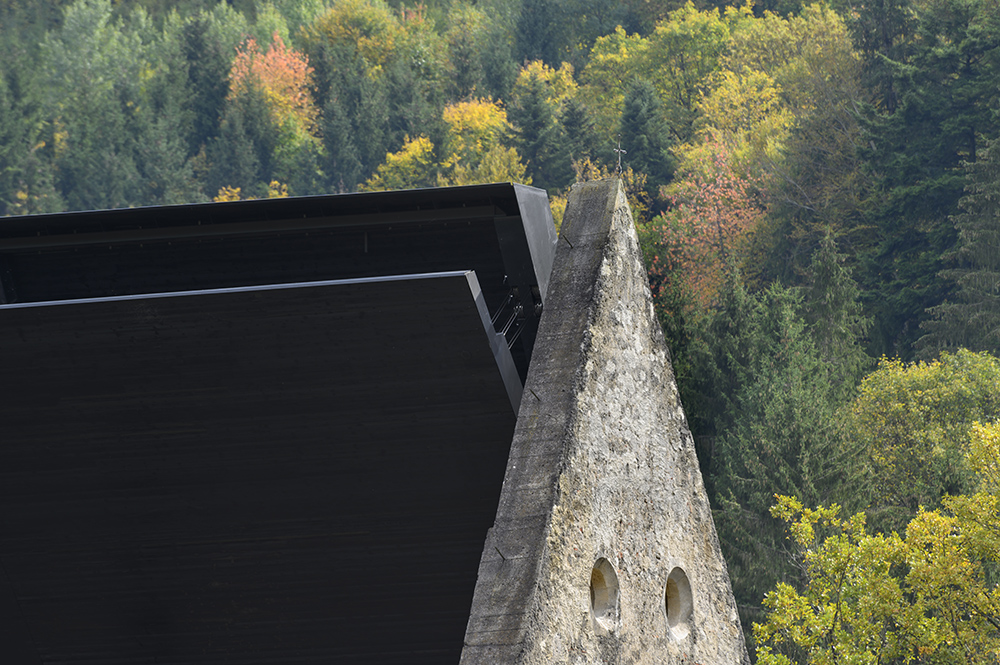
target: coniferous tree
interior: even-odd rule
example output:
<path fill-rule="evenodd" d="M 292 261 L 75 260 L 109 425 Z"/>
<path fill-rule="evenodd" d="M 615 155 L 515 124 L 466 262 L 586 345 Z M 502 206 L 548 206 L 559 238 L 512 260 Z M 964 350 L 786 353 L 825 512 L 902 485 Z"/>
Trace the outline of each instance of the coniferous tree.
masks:
<path fill-rule="evenodd" d="M 720 309 L 705 331 L 695 361 L 700 393 L 706 401 L 712 446 L 708 462 L 710 495 L 718 509 L 716 521 L 745 626 L 760 618 L 759 602 L 777 581 L 794 581 L 801 572 L 788 546 L 783 525 L 769 513 L 776 493 L 797 497 L 808 505 L 837 501 L 851 509 L 862 508 L 864 477 L 838 413 L 849 403 L 853 388 L 867 364 L 860 350 L 858 337 L 865 328 L 855 296 L 859 289 L 841 264 L 831 240 L 814 255 L 808 289 L 795 289 L 774 284 L 758 294 L 748 292 L 736 270 L 732 271 L 723 290 Z"/>
<path fill-rule="evenodd" d="M 142 179 L 135 161 L 132 121 L 142 102 L 140 77 L 146 49 L 139 35 L 114 18 L 111 4 L 106 0 L 79 0 L 67 8 L 61 28 L 48 36 L 42 46 L 41 66 L 44 70 L 47 112 L 53 124 L 53 153 L 59 187 L 70 209 L 79 210 L 124 207 L 141 204 Z"/>
<path fill-rule="evenodd" d="M 765 593 L 778 581 L 794 581 L 797 571 L 786 545 L 784 527 L 768 513 L 776 493 L 800 497 L 810 505 L 829 500 L 837 442 L 833 400 L 820 355 L 801 316 L 801 294 L 776 284 L 758 295 L 748 293 L 736 275 L 728 283 L 721 310 L 708 331 L 712 356 L 704 373 L 718 402 L 709 488 L 717 508 L 715 519 L 744 626 L 759 618 L 759 605 Z"/>
<path fill-rule="evenodd" d="M 548 98 L 546 83 L 539 75 L 533 73 L 526 79 L 526 84 L 514 98 L 508 110 L 507 117 L 513 128 L 513 143 L 526 164 L 529 176 L 535 186 L 547 189 L 556 189 L 564 187 L 572 181 L 573 175 L 564 132 L 558 121 L 555 105 Z"/>
<path fill-rule="evenodd" d="M 831 376 L 841 396 L 846 398 L 866 369 L 870 367 L 872 360 L 863 350 L 862 344 L 871 321 L 863 314 L 861 303 L 861 292 L 846 261 L 847 257 L 837 251 L 837 246 L 832 234 L 828 231 L 814 255 L 807 276 L 804 297 L 805 303 L 804 316 L 823 361 L 838 368 L 837 372 Z"/>
<path fill-rule="evenodd" d="M 187 155 L 187 144 L 177 126 L 177 116 L 162 114 L 154 118 L 152 113 L 142 113 L 137 120 L 136 158 L 144 186 L 140 201 L 145 205 L 167 205 L 202 201 L 206 198 L 195 178 L 193 169 Z"/>
<path fill-rule="evenodd" d="M 223 187 L 240 188 L 245 196 L 263 196 L 272 176 L 274 150 L 277 143 L 278 133 L 272 122 L 266 99 L 262 91 L 254 86 L 248 86 L 238 94 L 229 99 L 221 122 L 219 136 L 213 141 L 208 153 L 211 169 L 208 181 L 209 193 L 214 193 Z"/>
<path fill-rule="evenodd" d="M 63 209 L 64 203 L 56 191 L 51 161 L 51 149 L 46 150 L 47 144 L 44 135 L 45 124 L 36 91 L 32 89 L 34 73 L 25 52 L 16 47 L 15 43 L 7 42 L 11 47 L 7 62 L 0 66 L 0 215 L 55 212 Z"/>
<path fill-rule="evenodd" d="M 484 77 L 482 51 L 487 33 L 487 16 L 482 10 L 464 2 L 456 2 L 449 13 L 450 27 L 446 34 L 450 54 L 452 89 L 453 97 L 460 99 L 469 97 L 475 92 L 483 88 Z"/>
<path fill-rule="evenodd" d="M 577 161 L 589 157 L 596 157 L 599 145 L 595 131 L 595 123 L 592 115 L 585 103 L 571 95 L 564 103 L 560 119 L 565 135 L 566 147 L 572 160 Z"/>
<path fill-rule="evenodd" d="M 941 274 L 954 282 L 959 286 L 952 300 L 930 309 L 935 318 L 922 324 L 927 333 L 919 342 L 925 356 L 936 356 L 942 349 L 962 347 L 978 351 L 1000 352 L 1000 139 L 982 152 L 978 161 L 966 165 L 968 180 L 965 196 L 959 202 L 961 213 L 952 218 L 960 238 L 951 258 L 958 266 Z"/>
<path fill-rule="evenodd" d="M 364 61 L 337 45 L 329 48 L 317 49 L 309 62 L 318 62 L 316 80 L 318 92 L 318 101 L 323 104 L 323 125 L 322 140 L 325 152 L 324 167 L 330 187 L 335 191 L 354 191 L 359 183 L 367 179 L 385 159 L 388 153 L 402 145 L 405 135 L 395 147 L 390 133 L 389 92 L 385 77 L 368 75 Z"/>
<path fill-rule="evenodd" d="M 568 55 L 568 21 L 563 3 L 558 0 L 524 0 L 517 24 L 515 37 L 518 59 L 526 61 L 541 60 L 551 66 L 557 67 Z"/>
<path fill-rule="evenodd" d="M 874 227 L 877 238 L 863 251 L 861 280 L 874 320 L 870 352 L 911 358 L 916 340 L 921 336 L 920 323 L 930 317 L 926 312 L 950 298 L 952 285 L 937 277 L 946 267 L 941 258 L 957 239 L 950 217 L 955 213 L 966 182 L 960 164 L 977 160 L 984 137 L 995 137 L 1000 129 L 994 109 L 1000 96 L 997 85 L 1000 42 L 989 36 L 998 34 L 1000 17 L 991 4 L 982 0 L 943 0 L 911 6 L 913 38 L 901 50 L 900 61 L 890 62 L 897 105 L 892 112 L 869 109 L 862 124 L 866 134 L 860 144 L 867 171 L 878 174 L 875 183 L 879 191 L 867 197 L 866 221 Z"/>
<path fill-rule="evenodd" d="M 227 57 L 224 45 L 212 37 L 208 17 L 199 16 L 184 25 L 182 32 L 183 55 L 186 62 L 190 97 L 189 104 L 192 114 L 192 130 L 188 139 L 190 152 L 195 153 L 218 134 L 221 109 L 228 91 L 227 77 L 231 58 Z"/>
<path fill-rule="evenodd" d="M 427 80 L 422 74 L 418 67 L 414 67 L 408 59 L 400 59 L 392 65 L 387 73 L 387 93 L 390 106 L 388 138 L 390 146 L 402 145 L 406 138 L 422 134 L 438 137 L 443 133 L 440 119 L 444 105 L 443 84 Z"/>
<path fill-rule="evenodd" d="M 507 99 L 517 77 L 517 64 L 513 54 L 513 46 L 507 33 L 498 26 L 494 26 L 487 34 L 481 54 L 483 74 L 483 80 L 486 92 L 496 99 Z"/>
<path fill-rule="evenodd" d="M 339 100 L 334 97 L 328 101 L 324 110 L 323 140 L 325 148 L 325 161 L 324 168 L 333 191 L 342 193 L 355 191 L 362 178 L 363 169 L 353 137 L 353 129 L 350 119 Z"/>
<path fill-rule="evenodd" d="M 384 78 L 371 78 L 366 76 L 359 82 L 354 100 L 354 130 L 352 135 L 362 167 L 362 176 L 367 178 L 385 159 L 387 154 L 402 145 L 406 136 L 400 136 L 398 144 L 393 142 L 393 137 L 389 131 L 389 91 Z"/>
<path fill-rule="evenodd" d="M 128 132 L 133 144 L 131 149 L 141 181 L 138 202 L 143 205 L 158 205 L 198 201 L 206 199 L 195 176 L 191 156 L 199 153 L 203 142 L 194 143 L 197 114 L 193 107 L 189 72 L 191 64 L 184 51 L 184 23 L 174 14 L 159 28 L 144 20 L 140 12 L 129 21 L 143 43 L 149 73 L 136 95 L 140 101 L 130 108 Z"/>
<path fill-rule="evenodd" d="M 866 86 L 880 102 L 880 106 L 890 113 L 895 111 L 899 101 L 899 87 L 892 70 L 892 62 L 901 62 L 910 43 L 914 29 L 915 17 L 911 0 L 861 0 L 853 3 L 854 11 L 840 13 L 844 15 L 855 46 L 864 56 L 863 74 Z"/>
<path fill-rule="evenodd" d="M 130 100 L 112 94 L 110 99 L 93 99 L 66 123 L 67 146 L 56 161 L 59 177 L 59 186 L 65 194 L 70 210 L 94 210 L 142 205 L 142 177 L 136 164 L 134 135 L 130 131 Z"/>
<path fill-rule="evenodd" d="M 648 179 L 647 192 L 655 196 L 660 186 L 669 183 L 673 173 L 673 163 L 669 153 L 668 132 L 661 111 L 660 101 L 652 84 L 643 79 L 637 79 L 629 87 L 625 95 L 623 112 L 621 117 L 620 130 L 622 145 L 627 151 L 624 161 L 635 170 L 646 175 Z"/>

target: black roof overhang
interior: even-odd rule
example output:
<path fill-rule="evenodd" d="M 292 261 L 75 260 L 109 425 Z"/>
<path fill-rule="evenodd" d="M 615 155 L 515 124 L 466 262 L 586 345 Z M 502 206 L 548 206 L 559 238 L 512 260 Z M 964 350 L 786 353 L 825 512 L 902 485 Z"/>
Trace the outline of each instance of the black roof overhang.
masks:
<path fill-rule="evenodd" d="M 458 187 L 69 213 L 7 218 L 0 222 L 0 302 L 17 303 L 161 292 L 464 270 L 476 271 L 485 302 L 497 329 L 505 332 L 520 374 L 524 379 L 548 285 L 556 237 L 545 191 L 521 185 L 504 183 Z"/>

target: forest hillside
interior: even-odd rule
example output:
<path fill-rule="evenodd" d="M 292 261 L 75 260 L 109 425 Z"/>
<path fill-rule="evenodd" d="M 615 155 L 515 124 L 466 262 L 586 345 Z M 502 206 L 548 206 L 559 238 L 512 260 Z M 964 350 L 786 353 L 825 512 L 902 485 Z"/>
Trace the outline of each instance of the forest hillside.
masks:
<path fill-rule="evenodd" d="M 0 216 L 62 211 L 507 181 L 526 182 L 547 189 L 558 221 L 571 183 L 620 173 L 626 185 L 744 624 L 755 658 L 768 663 L 1000 663 L 1000 359 L 1000 2 L 996 0 L 769 0 L 735 6 L 662 0 L 427 0 L 421 3 L 375 0 L 5 0 L 0 9 Z"/>

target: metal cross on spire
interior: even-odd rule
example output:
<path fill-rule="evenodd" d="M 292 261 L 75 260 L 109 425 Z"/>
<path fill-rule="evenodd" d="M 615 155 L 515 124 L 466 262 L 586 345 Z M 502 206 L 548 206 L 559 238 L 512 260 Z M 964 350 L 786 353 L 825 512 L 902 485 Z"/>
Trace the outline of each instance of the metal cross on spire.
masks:
<path fill-rule="evenodd" d="M 622 163 L 621 161 L 622 155 L 627 153 L 627 151 L 621 148 L 621 135 L 619 135 L 617 148 L 614 149 L 614 152 L 616 152 L 618 157 L 617 168 L 617 174 L 622 174 Z"/>

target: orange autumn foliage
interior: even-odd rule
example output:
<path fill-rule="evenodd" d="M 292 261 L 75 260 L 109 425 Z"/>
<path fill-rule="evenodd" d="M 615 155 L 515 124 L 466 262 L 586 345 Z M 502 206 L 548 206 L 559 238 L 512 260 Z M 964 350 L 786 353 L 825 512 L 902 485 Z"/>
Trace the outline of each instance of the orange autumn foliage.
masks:
<path fill-rule="evenodd" d="M 249 38 L 239 47 L 230 72 L 230 97 L 235 97 L 252 85 L 264 91 L 275 124 L 284 125 L 290 121 L 299 129 L 309 134 L 314 134 L 318 113 L 310 91 L 313 69 L 309 66 L 307 56 L 286 46 L 276 31 L 272 43 L 264 53 L 260 52 L 255 39 Z"/>
<path fill-rule="evenodd" d="M 734 171 L 731 154 L 722 142 L 713 139 L 708 141 L 710 161 L 695 165 L 677 175 L 677 180 L 663 193 L 672 209 L 654 221 L 658 231 L 657 248 L 650 270 L 659 283 L 678 280 L 687 300 L 696 311 L 704 312 L 712 306 L 731 266 L 739 266 L 747 257 L 753 234 L 764 217 L 764 192 L 767 182 L 761 177 L 743 176 Z"/>

